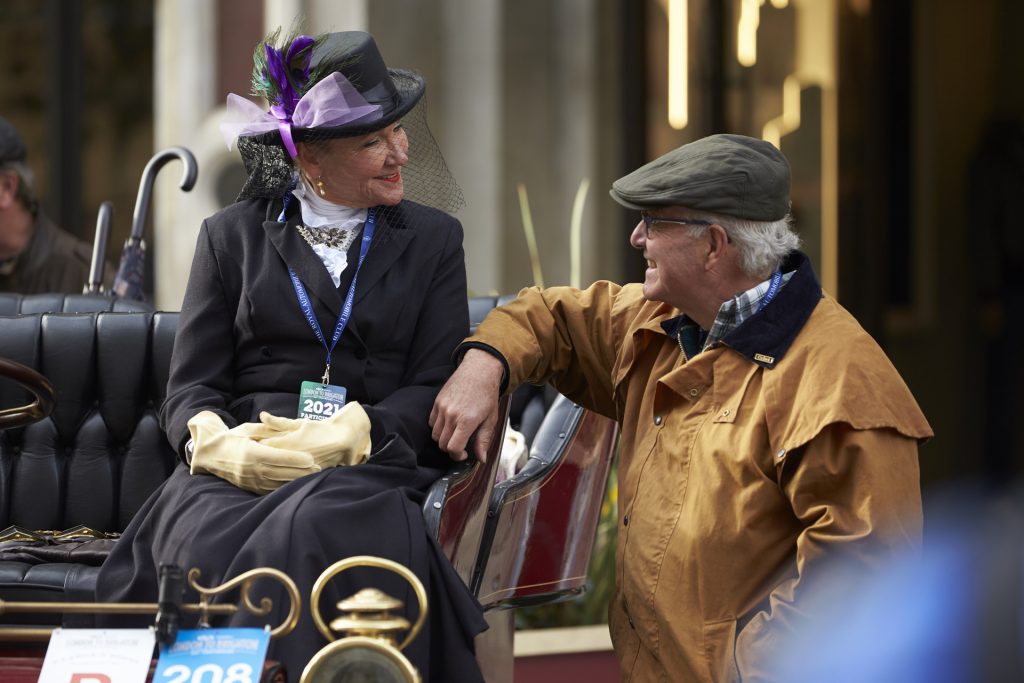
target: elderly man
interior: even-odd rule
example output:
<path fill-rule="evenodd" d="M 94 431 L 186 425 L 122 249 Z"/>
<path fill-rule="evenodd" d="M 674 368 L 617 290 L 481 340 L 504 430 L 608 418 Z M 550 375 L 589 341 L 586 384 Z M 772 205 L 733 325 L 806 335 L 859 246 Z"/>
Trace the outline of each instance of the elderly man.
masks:
<path fill-rule="evenodd" d="M 494 418 L 498 396 L 524 382 L 550 382 L 577 403 L 621 422 L 617 592 L 610 606 L 610 629 L 624 681 L 764 681 L 771 653 L 806 618 L 804 596 L 830 573 L 825 564 L 837 558 L 848 568 L 870 570 L 891 553 L 919 548 L 922 522 L 917 448 L 933 432 L 906 386 L 879 347 L 819 283 L 789 224 L 789 163 L 771 143 L 736 135 L 715 135 L 678 148 L 614 183 L 611 197 L 641 215 L 629 241 L 648 261 L 643 285 L 597 282 L 584 291 L 563 287 L 524 290 L 514 302 L 495 311 L 460 348 L 461 365 L 438 397 L 431 416 L 434 438 L 449 452 L 465 458 L 469 436 Z M 479 458 L 488 445 L 480 438 L 473 447 Z"/>
<path fill-rule="evenodd" d="M 81 293 L 88 280 L 92 251 L 92 247 L 59 228 L 40 212 L 33 192 L 31 171 L 26 163 L 26 146 L 16 129 L 4 118 L 0 116 L 0 292 L 15 292 L 24 294 L 47 293 Z M 109 285 L 112 273 L 108 268 L 106 279 Z"/>

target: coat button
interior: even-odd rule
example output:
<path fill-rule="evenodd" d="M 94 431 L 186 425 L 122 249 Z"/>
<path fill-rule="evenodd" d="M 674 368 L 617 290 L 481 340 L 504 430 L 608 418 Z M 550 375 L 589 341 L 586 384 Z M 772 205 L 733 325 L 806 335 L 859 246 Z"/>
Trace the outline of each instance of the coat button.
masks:
<path fill-rule="evenodd" d="M 628 526 L 629 522 L 629 516 L 627 513 L 623 518 L 623 522 L 624 526 Z"/>
<path fill-rule="evenodd" d="M 662 416 L 659 415 L 654 417 L 654 424 L 658 426 L 662 424 L 663 420 Z"/>

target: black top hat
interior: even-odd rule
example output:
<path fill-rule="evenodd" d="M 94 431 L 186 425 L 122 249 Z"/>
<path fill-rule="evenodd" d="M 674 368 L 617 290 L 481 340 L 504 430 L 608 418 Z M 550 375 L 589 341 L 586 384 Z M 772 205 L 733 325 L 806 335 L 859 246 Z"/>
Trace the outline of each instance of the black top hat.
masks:
<path fill-rule="evenodd" d="M 333 137 L 344 137 L 364 134 L 380 129 L 401 118 L 413 108 L 424 94 L 425 86 L 422 77 L 409 71 L 387 68 L 372 35 L 361 30 L 322 34 L 315 39 L 304 36 L 294 36 L 275 52 L 285 64 L 288 82 L 282 87 L 283 73 L 274 71 L 268 63 L 276 33 L 257 46 L 254 55 L 253 92 L 266 98 L 271 105 L 284 103 L 286 109 L 321 80 L 334 73 L 342 74 L 369 104 L 381 106 L 380 115 L 371 119 L 358 119 L 338 126 L 307 128 L 292 126 L 292 134 L 295 141 L 308 141 Z M 274 142 L 280 138 L 277 132 L 263 135 L 263 142 Z"/>
<path fill-rule="evenodd" d="M 322 42 L 314 48 L 311 59 L 311 68 L 317 70 L 325 76 L 335 71 L 343 74 L 369 103 L 381 106 L 382 116 L 368 124 L 357 121 L 350 124 L 327 129 L 313 129 L 320 133 L 333 133 L 341 135 L 357 135 L 377 130 L 403 117 L 420 99 L 426 90 L 423 78 L 412 72 L 400 69 L 388 69 L 372 36 L 360 30 L 327 34 Z M 296 139 L 303 140 L 307 130 L 296 128 Z"/>

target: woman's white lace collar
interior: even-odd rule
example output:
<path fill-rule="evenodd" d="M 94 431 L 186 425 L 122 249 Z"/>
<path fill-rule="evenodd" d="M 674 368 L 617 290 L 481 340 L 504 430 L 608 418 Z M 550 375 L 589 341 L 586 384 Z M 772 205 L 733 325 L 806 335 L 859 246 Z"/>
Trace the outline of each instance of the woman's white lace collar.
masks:
<path fill-rule="evenodd" d="M 318 196 L 305 179 L 301 179 L 292 193 L 300 203 L 302 220 L 305 227 L 314 230 L 326 228 L 334 228 L 353 231 L 357 230 L 365 223 L 367 216 L 367 208 L 357 209 L 334 203 Z M 312 249 L 322 261 L 336 287 L 340 286 L 340 275 L 348 265 L 347 250 L 333 247 L 323 244 L 311 244 Z"/>

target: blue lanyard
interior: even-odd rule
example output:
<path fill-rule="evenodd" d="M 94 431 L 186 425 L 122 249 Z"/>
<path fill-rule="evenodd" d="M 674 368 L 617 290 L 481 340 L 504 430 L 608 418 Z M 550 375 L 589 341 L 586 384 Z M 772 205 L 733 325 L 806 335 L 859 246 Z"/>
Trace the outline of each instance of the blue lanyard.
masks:
<path fill-rule="evenodd" d="M 758 306 L 756 313 L 760 313 L 763 308 L 774 299 L 781 287 L 782 281 L 782 276 L 781 271 L 777 270 L 772 275 L 768 289 Z"/>
<path fill-rule="evenodd" d="M 329 346 L 326 342 L 318 321 L 314 313 L 305 287 L 293 270 L 290 266 L 288 271 L 301 308 L 306 319 L 316 336 L 326 350 L 326 366 L 322 381 L 325 386 L 330 383 L 330 369 L 332 353 L 351 316 L 358 275 L 372 240 L 375 227 L 376 207 L 369 209 L 362 238 L 358 263 L 349 288 Z M 290 194 L 286 198 L 279 221 L 283 218 Z"/>

